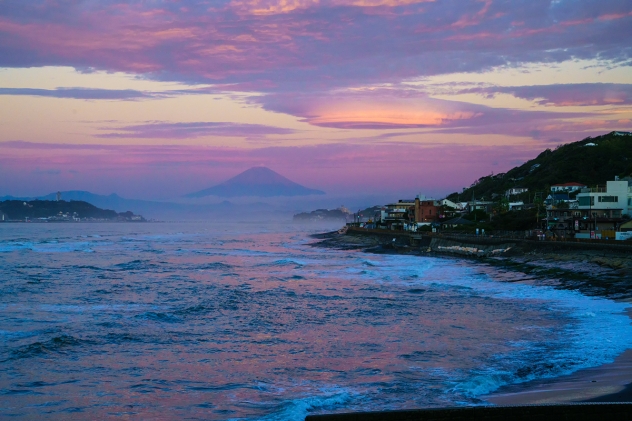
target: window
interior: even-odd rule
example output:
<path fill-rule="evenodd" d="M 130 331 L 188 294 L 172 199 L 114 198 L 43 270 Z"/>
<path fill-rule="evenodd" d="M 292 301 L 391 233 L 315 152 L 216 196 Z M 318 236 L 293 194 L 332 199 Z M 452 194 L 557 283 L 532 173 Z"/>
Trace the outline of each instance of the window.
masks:
<path fill-rule="evenodd" d="M 618 201 L 618 196 L 599 196 L 599 202 L 617 203 Z"/>
<path fill-rule="evenodd" d="M 579 207 L 580 206 L 593 206 L 594 204 L 594 196 L 578 196 Z"/>

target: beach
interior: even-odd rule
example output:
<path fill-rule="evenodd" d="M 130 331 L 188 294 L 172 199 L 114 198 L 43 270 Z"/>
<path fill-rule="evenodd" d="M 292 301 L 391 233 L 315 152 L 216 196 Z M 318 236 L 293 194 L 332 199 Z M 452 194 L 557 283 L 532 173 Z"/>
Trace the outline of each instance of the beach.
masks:
<path fill-rule="evenodd" d="M 598 402 L 632 402 L 632 348 L 619 356 L 612 363 L 581 370 L 566 376 L 550 379 L 546 379 L 503 387 L 494 393 L 481 398 L 495 405 L 537 405 L 559 403 Z M 627 312 L 632 322 L 632 309 Z"/>

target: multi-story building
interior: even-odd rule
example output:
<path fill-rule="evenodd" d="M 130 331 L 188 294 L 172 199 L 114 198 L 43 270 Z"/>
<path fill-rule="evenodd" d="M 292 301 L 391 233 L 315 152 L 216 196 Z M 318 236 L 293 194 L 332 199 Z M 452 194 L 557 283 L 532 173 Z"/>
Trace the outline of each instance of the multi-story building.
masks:
<path fill-rule="evenodd" d="M 413 200 L 399 200 L 397 203 L 387 204 L 381 212 L 381 225 L 385 226 L 389 229 L 403 229 L 411 220 L 411 215 L 415 207 L 415 203 L 418 199 Z"/>
<path fill-rule="evenodd" d="M 617 231 L 626 220 L 626 216 L 632 216 L 632 188 L 627 181 L 607 181 L 607 185 L 593 188 L 584 188 L 577 196 L 578 206 L 571 208 L 563 208 L 555 205 L 547 206 L 547 227 L 561 236 L 575 236 L 575 238 L 601 238 L 601 232 L 608 231 Z"/>
<path fill-rule="evenodd" d="M 430 223 L 438 220 L 440 216 L 441 212 L 441 202 L 433 199 L 427 199 L 421 200 L 419 197 L 414 200 L 414 221 L 417 223 Z"/>
<path fill-rule="evenodd" d="M 614 181 L 608 181 L 605 187 L 601 186 L 593 188 L 589 188 L 583 189 L 577 196 L 580 211 L 581 210 L 587 210 L 598 216 L 604 214 L 611 214 L 615 217 L 620 217 L 623 215 L 632 216 L 632 188 L 627 180 L 616 180 Z"/>

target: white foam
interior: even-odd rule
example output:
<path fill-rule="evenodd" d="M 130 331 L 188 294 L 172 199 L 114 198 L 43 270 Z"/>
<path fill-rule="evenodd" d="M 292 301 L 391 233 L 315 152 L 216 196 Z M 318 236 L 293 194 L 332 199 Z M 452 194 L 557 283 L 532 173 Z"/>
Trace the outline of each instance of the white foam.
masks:
<path fill-rule="evenodd" d="M 531 380 L 537 377 L 555 377 L 568 374 L 583 368 L 593 367 L 612 362 L 615 358 L 626 350 L 632 348 L 632 325 L 625 311 L 631 307 L 630 303 L 613 301 L 602 297 L 588 297 L 577 291 L 558 289 L 548 286 L 536 286 L 512 282 L 495 281 L 486 274 L 478 272 L 475 267 L 461 266 L 458 272 L 461 276 L 447 277 L 450 270 L 449 266 L 443 270 L 441 282 L 431 281 L 428 270 L 433 268 L 422 263 L 419 272 L 419 280 L 411 280 L 405 277 L 415 263 L 415 259 L 404 256 L 388 256 L 397 263 L 388 269 L 396 272 L 392 279 L 405 279 L 402 283 L 409 285 L 413 283 L 427 286 L 430 281 L 433 287 L 458 288 L 469 288 L 473 294 L 505 300 L 532 301 L 548 306 L 550 310 L 563 312 L 574 321 L 561 332 L 566 345 L 548 356 L 552 365 L 549 371 L 518 378 L 511 373 L 490 368 L 474 373 L 457 383 L 453 389 L 468 396 L 478 396 L 492 392 L 504 384 Z M 397 269 L 398 266 L 407 270 Z"/>
<path fill-rule="evenodd" d="M 283 409 L 277 412 L 268 415 L 262 418 L 258 416 L 257 420 L 292 421 L 302 421 L 312 412 L 320 410 L 331 410 L 338 407 L 342 407 L 351 400 L 354 393 L 342 388 L 324 388 L 320 390 L 321 395 L 308 396 L 286 401 L 283 405 Z"/>

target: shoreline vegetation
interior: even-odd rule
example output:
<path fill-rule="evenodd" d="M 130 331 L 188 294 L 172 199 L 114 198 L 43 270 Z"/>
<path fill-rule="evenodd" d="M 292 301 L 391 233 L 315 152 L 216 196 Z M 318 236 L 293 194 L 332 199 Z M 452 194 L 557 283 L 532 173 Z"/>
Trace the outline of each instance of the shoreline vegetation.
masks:
<path fill-rule="evenodd" d="M 482 264 L 508 271 L 519 272 L 529 275 L 534 283 L 563 289 L 576 290 L 587 296 L 599 296 L 618 301 L 632 302 L 632 244 L 616 244 L 543 241 L 503 238 L 453 236 L 430 233 L 418 234 L 372 230 L 352 227 L 342 233 L 337 231 L 311 235 L 315 241 L 310 246 L 344 250 L 354 250 L 372 253 L 413 255 L 474 260 Z M 612 362 L 601 366 L 583 369 L 569 375 L 505 386 L 481 399 L 496 405 L 515 405 L 566 404 L 582 402 L 604 403 L 609 402 L 632 402 L 632 350 L 627 350 Z M 632 310 L 628 310 L 628 315 L 632 322 Z"/>

